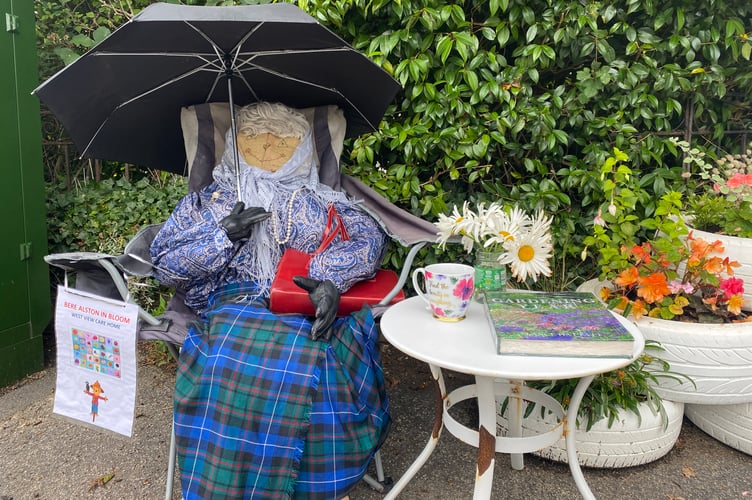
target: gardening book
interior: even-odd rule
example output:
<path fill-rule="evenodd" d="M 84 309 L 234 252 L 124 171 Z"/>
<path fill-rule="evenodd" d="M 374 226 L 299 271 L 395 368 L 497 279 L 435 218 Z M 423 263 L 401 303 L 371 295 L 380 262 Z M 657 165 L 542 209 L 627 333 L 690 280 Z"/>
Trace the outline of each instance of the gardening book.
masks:
<path fill-rule="evenodd" d="M 632 357 L 634 339 L 630 333 L 619 321 L 591 292 L 525 292 L 483 291 L 485 309 L 493 331 L 497 354 L 552 356 L 599 357 Z"/>

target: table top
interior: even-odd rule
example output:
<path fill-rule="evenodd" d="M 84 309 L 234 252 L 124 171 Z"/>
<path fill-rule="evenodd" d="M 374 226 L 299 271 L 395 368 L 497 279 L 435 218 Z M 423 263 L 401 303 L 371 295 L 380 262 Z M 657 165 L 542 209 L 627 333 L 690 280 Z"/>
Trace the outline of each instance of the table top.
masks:
<path fill-rule="evenodd" d="M 620 358 L 565 357 L 505 355 L 496 354 L 494 338 L 482 305 L 474 301 L 469 305 L 466 319 L 456 322 L 443 322 L 434 318 L 426 303 L 419 297 L 412 297 L 390 307 L 381 318 L 381 329 L 384 336 L 394 347 L 414 358 L 433 365 L 463 373 L 515 380 L 552 380 L 575 378 L 607 372 L 627 365 L 640 355 L 644 347 L 644 337 L 635 325 L 622 316 L 614 314 L 633 336 L 635 340 L 632 359 Z"/>

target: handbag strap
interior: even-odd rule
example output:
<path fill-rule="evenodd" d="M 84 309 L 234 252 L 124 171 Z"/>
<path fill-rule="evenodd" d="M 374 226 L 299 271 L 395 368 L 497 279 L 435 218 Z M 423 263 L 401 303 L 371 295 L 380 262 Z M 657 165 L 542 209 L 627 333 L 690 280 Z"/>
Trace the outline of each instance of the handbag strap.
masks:
<path fill-rule="evenodd" d="M 328 209 L 327 223 L 322 240 L 321 245 L 310 255 L 316 255 L 325 250 L 334 240 L 339 233 L 343 242 L 349 240 L 349 234 L 346 229 L 341 217 L 333 204 L 329 204 Z"/>

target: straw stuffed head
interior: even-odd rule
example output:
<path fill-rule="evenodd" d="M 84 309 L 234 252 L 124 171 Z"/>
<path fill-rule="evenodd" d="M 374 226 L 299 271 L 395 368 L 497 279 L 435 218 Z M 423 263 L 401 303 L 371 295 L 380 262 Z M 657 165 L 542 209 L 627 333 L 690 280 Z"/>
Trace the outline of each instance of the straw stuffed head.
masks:
<path fill-rule="evenodd" d="M 280 103 L 259 102 L 241 108 L 237 116 L 237 134 L 238 150 L 247 164 L 268 171 L 275 172 L 290 159 L 308 130 L 309 126 L 303 114 Z"/>

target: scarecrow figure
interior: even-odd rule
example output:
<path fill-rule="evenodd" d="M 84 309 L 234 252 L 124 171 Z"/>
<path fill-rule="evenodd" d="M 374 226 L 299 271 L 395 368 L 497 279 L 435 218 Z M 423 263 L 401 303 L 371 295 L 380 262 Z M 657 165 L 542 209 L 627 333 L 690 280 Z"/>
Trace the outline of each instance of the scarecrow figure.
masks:
<path fill-rule="evenodd" d="M 182 199 L 150 248 L 157 278 L 164 284 L 185 290 L 186 304 L 200 314 L 203 321 L 190 329 L 181 350 L 175 394 L 175 425 L 184 497 L 277 497 L 343 498 L 366 472 L 367 465 L 384 438 L 390 420 L 374 320 L 368 307 L 345 318 L 336 318 L 340 293 L 375 274 L 384 256 L 387 238 L 377 222 L 344 194 L 319 183 L 310 127 L 302 114 L 279 103 L 256 103 L 243 108 L 237 115 L 239 178 L 236 174 L 233 131 L 227 133 L 225 153 L 213 172 L 213 184 Z M 295 281 L 308 292 L 316 312 L 315 319 L 295 314 L 277 315 L 267 309 L 270 287 L 283 252 L 290 247 L 310 254 L 321 244 L 331 204 L 337 209 L 350 239 L 339 238 L 312 259 L 308 276 L 296 277 Z"/>
<path fill-rule="evenodd" d="M 95 381 L 91 386 L 87 381 L 86 386 L 83 392 L 91 397 L 91 411 L 92 421 L 93 423 L 98 415 L 99 400 L 108 401 L 107 397 L 103 396 L 103 390 L 99 381 Z"/>

